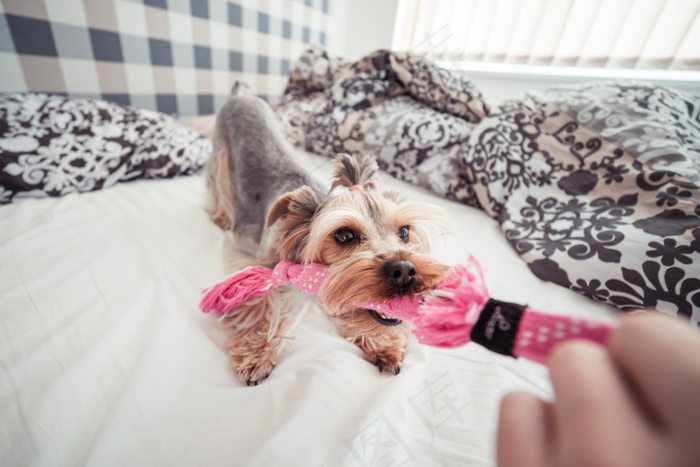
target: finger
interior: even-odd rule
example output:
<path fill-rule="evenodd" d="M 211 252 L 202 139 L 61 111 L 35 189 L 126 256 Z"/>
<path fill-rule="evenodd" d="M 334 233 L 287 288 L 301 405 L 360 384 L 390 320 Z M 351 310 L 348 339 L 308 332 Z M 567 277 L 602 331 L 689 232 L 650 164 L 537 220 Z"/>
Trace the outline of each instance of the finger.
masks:
<path fill-rule="evenodd" d="M 685 430 L 691 430 L 696 433 L 700 431 L 700 405 L 696 402 L 700 393 L 700 337 L 697 332 L 684 322 L 676 318 L 655 313 L 629 316 L 623 319 L 619 327 L 611 335 L 609 345 L 612 356 L 625 372 L 630 384 L 648 412 L 649 417 L 664 425 L 682 423 Z M 687 425 L 695 420 L 695 427 Z"/>
<path fill-rule="evenodd" d="M 545 467 L 549 464 L 549 446 L 553 432 L 551 425 L 551 405 L 526 392 L 515 392 L 505 396 L 501 402 L 497 442 L 497 458 L 499 467 L 521 466 L 526 467 Z"/>
<path fill-rule="evenodd" d="M 558 453 L 564 453 L 571 458 L 587 458 L 593 461 L 592 465 L 598 465 L 596 459 L 609 461 L 630 450 L 642 449 L 646 440 L 650 439 L 651 434 L 645 424 L 646 420 L 641 416 L 622 375 L 616 369 L 611 357 L 604 347 L 584 341 L 570 341 L 555 347 L 549 361 L 550 375 L 555 392 L 554 415 L 560 438 L 556 447 Z"/>

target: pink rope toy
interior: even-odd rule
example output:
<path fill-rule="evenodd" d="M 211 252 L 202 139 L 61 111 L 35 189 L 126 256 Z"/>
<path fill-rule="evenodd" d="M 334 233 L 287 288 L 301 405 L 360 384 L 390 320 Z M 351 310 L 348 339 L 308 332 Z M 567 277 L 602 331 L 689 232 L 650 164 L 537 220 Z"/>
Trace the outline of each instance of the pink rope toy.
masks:
<path fill-rule="evenodd" d="M 453 267 L 438 288 L 428 294 L 417 297 L 400 297 L 381 302 L 352 303 L 357 306 L 375 310 L 385 315 L 412 322 L 412 331 L 421 343 L 438 347 L 457 347 L 473 341 L 497 353 L 514 357 L 522 357 L 544 364 L 552 347 L 559 342 L 569 339 L 580 338 L 604 344 L 613 324 L 586 319 L 549 313 L 520 305 L 490 298 L 485 285 L 481 268 L 474 257 L 470 257 L 466 264 Z M 322 295 L 328 266 L 318 264 L 304 265 L 282 260 L 273 270 L 263 267 L 252 267 L 230 275 L 222 282 L 206 290 L 199 307 L 204 312 L 214 311 L 224 313 L 237 307 L 249 299 L 263 295 L 280 286 L 290 284 L 307 293 Z"/>

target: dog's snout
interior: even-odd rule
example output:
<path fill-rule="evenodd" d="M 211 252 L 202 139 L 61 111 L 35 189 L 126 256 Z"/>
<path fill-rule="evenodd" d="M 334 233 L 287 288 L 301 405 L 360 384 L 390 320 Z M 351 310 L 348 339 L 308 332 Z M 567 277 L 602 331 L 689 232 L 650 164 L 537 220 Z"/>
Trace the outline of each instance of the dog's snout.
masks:
<path fill-rule="evenodd" d="M 392 260 L 387 262 L 384 267 L 385 273 L 390 279 L 393 285 L 401 287 L 408 285 L 413 281 L 417 273 L 416 267 L 411 261 L 403 259 L 398 260 Z"/>

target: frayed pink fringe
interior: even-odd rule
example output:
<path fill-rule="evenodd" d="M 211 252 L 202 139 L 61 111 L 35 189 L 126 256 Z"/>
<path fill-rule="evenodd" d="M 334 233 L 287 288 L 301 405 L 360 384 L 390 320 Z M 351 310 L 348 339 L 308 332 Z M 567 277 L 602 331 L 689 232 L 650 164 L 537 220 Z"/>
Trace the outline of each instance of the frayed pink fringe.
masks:
<path fill-rule="evenodd" d="M 206 290 L 205 294 L 200 303 L 200 307 L 201 311 L 206 312 L 214 311 L 224 313 L 229 311 L 239 306 L 247 300 L 266 294 L 272 289 L 271 277 L 273 271 L 264 267 L 259 266 L 247 268 L 231 275 L 222 282 Z"/>

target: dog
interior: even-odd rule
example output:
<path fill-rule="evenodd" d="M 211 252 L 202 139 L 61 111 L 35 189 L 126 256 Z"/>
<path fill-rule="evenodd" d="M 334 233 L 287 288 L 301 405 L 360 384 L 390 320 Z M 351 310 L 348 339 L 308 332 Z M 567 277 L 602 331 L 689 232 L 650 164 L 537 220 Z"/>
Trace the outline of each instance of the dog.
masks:
<path fill-rule="evenodd" d="M 399 193 L 377 191 L 377 163 L 372 156 L 341 154 L 336 157 L 330 189 L 326 189 L 295 160 L 295 151 L 285 140 L 271 106 L 235 85 L 231 94 L 217 116 L 213 140 L 213 154 L 206 168 L 208 199 L 206 209 L 211 221 L 227 232 L 224 248 L 224 262 L 229 272 L 255 265 L 270 267 L 284 259 L 299 263 L 320 263 L 330 266 L 321 302 L 324 312 L 336 325 L 341 335 L 364 351 L 367 360 L 377 366 L 380 372 L 399 374 L 409 332 L 408 324 L 350 303 L 380 301 L 394 297 L 419 295 L 434 289 L 449 268 L 429 256 L 429 234 L 446 225 L 446 214 L 434 205 L 403 204 Z M 276 353 L 286 337 L 294 300 L 287 286 L 247 302 L 223 315 L 220 321 L 227 334 L 226 346 L 232 367 L 246 385 L 256 385 L 268 377 L 277 363 Z"/>

